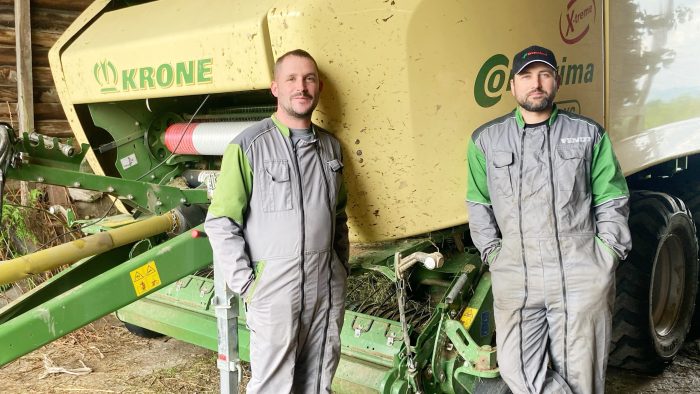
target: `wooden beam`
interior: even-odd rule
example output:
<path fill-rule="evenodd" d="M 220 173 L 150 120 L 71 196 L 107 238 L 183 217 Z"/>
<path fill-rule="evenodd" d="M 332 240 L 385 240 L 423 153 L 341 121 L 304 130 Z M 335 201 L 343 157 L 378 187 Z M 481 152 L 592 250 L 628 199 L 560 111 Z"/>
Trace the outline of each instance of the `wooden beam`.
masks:
<path fill-rule="evenodd" d="M 15 0 L 15 20 L 16 42 L 17 85 L 18 94 L 19 132 L 30 132 L 34 131 L 34 105 L 33 100 L 32 67 L 31 30 L 30 21 L 30 9 L 29 0 Z"/>

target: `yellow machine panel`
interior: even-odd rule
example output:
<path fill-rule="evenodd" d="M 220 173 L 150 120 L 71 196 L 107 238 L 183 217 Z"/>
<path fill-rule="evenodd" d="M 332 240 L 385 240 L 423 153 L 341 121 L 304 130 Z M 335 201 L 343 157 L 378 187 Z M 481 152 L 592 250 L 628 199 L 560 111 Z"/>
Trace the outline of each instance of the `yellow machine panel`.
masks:
<path fill-rule="evenodd" d="M 606 35 L 620 35 L 619 26 L 606 20 L 606 13 L 623 13 L 628 4 L 587 0 L 496 1 L 484 2 L 461 0 L 379 2 L 375 0 L 343 1 L 262 1 L 252 2 L 213 0 L 203 3 L 181 0 L 162 0 L 99 14 L 70 40 L 65 36 L 59 64 L 52 63 L 55 75 L 65 79 L 64 105 L 72 105 L 212 94 L 263 92 L 269 88 L 274 60 L 289 49 L 304 48 L 317 58 L 325 86 L 314 120 L 335 134 L 343 144 L 352 240 L 363 242 L 400 238 L 466 223 L 466 145 L 474 128 L 516 107 L 509 88 L 508 76 L 513 53 L 533 43 L 551 48 L 557 56 L 562 83 L 557 99 L 559 107 L 586 115 L 610 127 L 614 142 L 639 132 L 630 117 L 629 103 L 622 88 L 606 93 L 606 67 L 612 70 L 612 84 L 624 70 L 615 66 L 625 39 L 614 39 L 606 62 Z M 66 109 L 72 124 L 81 124 L 76 113 Z M 634 163 L 622 160 L 627 174 L 635 171 Z M 90 139 L 74 127 L 81 142 Z"/>

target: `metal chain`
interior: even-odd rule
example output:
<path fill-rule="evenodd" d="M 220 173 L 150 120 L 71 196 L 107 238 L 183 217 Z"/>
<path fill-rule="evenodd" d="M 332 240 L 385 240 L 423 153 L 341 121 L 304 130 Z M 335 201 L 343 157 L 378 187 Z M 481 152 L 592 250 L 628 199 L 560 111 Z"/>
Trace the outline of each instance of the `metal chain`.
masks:
<path fill-rule="evenodd" d="M 416 366 L 415 365 L 414 353 L 411 344 L 407 320 L 405 314 L 406 293 L 405 290 L 405 281 L 403 275 L 399 275 L 396 282 L 398 303 L 399 309 L 400 319 L 402 326 L 405 347 L 406 351 L 407 365 L 410 371 L 415 371 Z"/>

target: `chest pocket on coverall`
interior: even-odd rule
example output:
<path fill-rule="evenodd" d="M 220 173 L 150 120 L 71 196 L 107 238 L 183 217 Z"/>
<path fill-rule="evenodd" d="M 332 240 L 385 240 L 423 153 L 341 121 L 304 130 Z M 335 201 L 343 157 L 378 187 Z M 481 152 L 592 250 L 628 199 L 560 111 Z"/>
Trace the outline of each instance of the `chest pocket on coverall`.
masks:
<path fill-rule="evenodd" d="M 512 165 L 514 161 L 512 152 L 500 151 L 495 151 L 492 163 L 493 178 L 492 178 L 495 185 L 497 193 L 505 197 L 509 197 L 513 195 L 512 179 L 511 181 L 512 171 Z"/>
<path fill-rule="evenodd" d="M 288 164 L 286 160 L 278 161 L 264 161 L 264 176 L 263 189 L 264 197 L 263 212 L 272 212 L 283 211 L 292 209 L 292 197 L 291 184 Z"/>
<path fill-rule="evenodd" d="M 561 160 L 558 169 L 559 175 L 557 177 L 559 184 L 559 190 L 566 191 L 587 192 L 589 188 L 589 175 L 588 177 L 589 167 L 587 157 L 587 151 L 586 146 L 558 146 L 556 150 Z"/>

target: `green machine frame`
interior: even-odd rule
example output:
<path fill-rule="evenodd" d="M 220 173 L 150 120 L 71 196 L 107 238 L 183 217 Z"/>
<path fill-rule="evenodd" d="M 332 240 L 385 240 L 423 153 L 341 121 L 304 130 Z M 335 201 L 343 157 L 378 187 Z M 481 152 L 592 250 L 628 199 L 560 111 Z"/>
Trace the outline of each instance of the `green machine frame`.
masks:
<path fill-rule="evenodd" d="M 430 316 L 419 330 L 404 319 L 395 320 L 347 309 L 341 335 L 342 357 L 332 388 L 338 392 L 406 393 L 420 390 L 430 393 L 458 393 L 478 391 L 479 383 L 499 377 L 493 345 L 494 330 L 490 276 L 475 250 L 462 246 L 466 227 L 458 227 L 420 237 L 363 246 L 351 256 L 351 275 L 376 274 L 393 285 L 406 280 L 408 292 L 428 291 L 432 309 Z M 199 219 L 186 226 L 184 220 L 179 222 L 179 235 L 159 233 L 77 261 L 57 261 L 56 265 L 72 265 L 0 310 L 0 340 L 5 346 L 0 354 L 0 366 L 114 311 L 122 321 L 216 351 L 218 343 L 215 286 L 213 278 L 196 274 L 212 265 L 212 251 Z M 205 205 L 209 202 L 206 189 L 182 189 L 135 180 L 85 174 L 78 169 L 87 146 L 78 154 L 68 155 L 60 151 L 60 141 L 33 141 L 26 135 L 13 141 L 10 164 L 5 173 L 10 178 L 102 191 L 129 202 L 143 214 L 125 226 L 133 226 L 151 216 L 181 209 L 182 205 Z M 397 275 L 396 266 L 398 260 L 415 252 L 432 252 L 441 244 L 446 244 L 444 265 L 431 270 L 416 264 L 407 277 Z M 242 360 L 249 360 L 249 337 L 245 322 L 245 311 L 234 298 L 228 307 L 236 308 L 238 354 Z M 185 231 L 191 227 L 197 232 Z"/>

